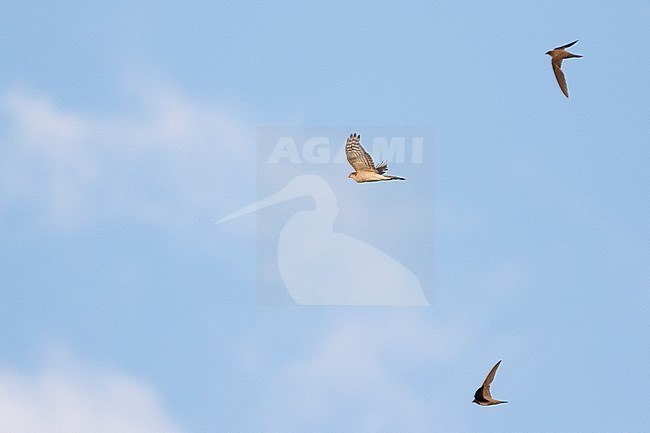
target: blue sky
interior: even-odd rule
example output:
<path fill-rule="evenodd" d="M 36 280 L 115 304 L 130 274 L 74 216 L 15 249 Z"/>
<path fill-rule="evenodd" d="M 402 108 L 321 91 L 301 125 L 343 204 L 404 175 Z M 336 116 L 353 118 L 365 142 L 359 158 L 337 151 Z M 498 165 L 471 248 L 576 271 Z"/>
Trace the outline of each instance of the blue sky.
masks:
<path fill-rule="evenodd" d="M 3 3 L 0 28 L 3 49 L 0 85 L 0 432 L 357 432 L 415 432 L 526 431 L 642 432 L 650 422 L 644 391 L 650 386 L 650 235 L 648 120 L 650 62 L 645 55 L 650 8 L 647 2 L 572 2 L 477 4 L 468 2 L 326 3 L 103 2 L 8 2 Z M 263 127 L 326 129 L 340 144 L 351 131 L 370 138 L 381 130 L 432 130 L 434 139 L 421 164 L 393 164 L 390 172 L 407 177 L 407 182 L 358 185 L 346 178 L 350 167 L 334 163 L 314 168 L 337 194 L 340 209 L 333 229 L 385 251 L 420 274 L 432 307 L 259 306 L 258 263 L 272 263 L 275 252 L 259 246 L 279 233 L 258 231 L 258 219 L 287 217 L 312 205 L 304 198 L 219 225 L 218 220 L 270 193 L 275 182 L 260 177 L 258 130 Z M 571 98 L 566 100 L 555 82 L 546 50 L 577 39 L 572 51 L 585 57 L 564 63 Z M 492 394 L 511 403 L 487 409 L 470 404 L 473 395 L 491 366 L 503 358 Z M 532 398 L 541 389 L 545 399 Z"/>

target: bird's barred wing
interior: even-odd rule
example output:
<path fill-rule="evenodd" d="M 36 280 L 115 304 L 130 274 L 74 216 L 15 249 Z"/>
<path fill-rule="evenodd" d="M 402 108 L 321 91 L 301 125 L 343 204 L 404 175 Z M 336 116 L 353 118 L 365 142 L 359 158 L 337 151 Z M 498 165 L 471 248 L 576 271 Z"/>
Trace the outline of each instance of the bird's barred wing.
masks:
<path fill-rule="evenodd" d="M 354 133 L 347 139 L 345 148 L 347 160 L 357 173 L 365 171 L 378 172 L 371 157 L 363 148 L 360 143 L 360 135 Z"/>
<path fill-rule="evenodd" d="M 555 59 L 555 57 L 552 61 L 552 65 L 555 76 L 560 87 L 565 96 L 569 97 L 567 85 L 565 76 L 561 68 L 562 59 Z"/>

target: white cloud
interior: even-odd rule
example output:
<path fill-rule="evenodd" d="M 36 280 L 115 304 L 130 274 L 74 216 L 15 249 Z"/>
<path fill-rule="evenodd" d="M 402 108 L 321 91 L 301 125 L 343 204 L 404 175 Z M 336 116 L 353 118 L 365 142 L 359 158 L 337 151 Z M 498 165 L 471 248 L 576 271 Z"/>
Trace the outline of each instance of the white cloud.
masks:
<path fill-rule="evenodd" d="M 208 218 L 212 219 L 235 206 L 229 203 L 238 193 L 249 194 L 254 191 L 255 170 L 253 138 L 243 125 L 214 104 L 191 101 L 169 86 L 155 88 L 146 87 L 129 95 L 135 100 L 124 109 L 107 115 L 66 110 L 46 96 L 31 94 L 23 90 L 8 91 L 0 102 L 6 129 L 0 142 L 4 153 L 0 166 L 0 214 L 13 207 L 27 213 L 28 218 L 64 230 L 95 224 L 110 216 L 163 225 L 188 226 L 188 221 Z"/>
<path fill-rule="evenodd" d="M 50 101 L 43 98 L 26 97 L 17 90 L 8 94 L 4 99 L 5 108 L 12 112 L 17 128 L 22 130 L 28 142 L 35 145 L 43 145 L 42 150 L 46 151 L 54 147 L 48 145 L 47 141 L 53 140 L 57 144 L 71 146 L 77 145 L 84 135 L 84 120 L 78 115 L 57 110 Z"/>
<path fill-rule="evenodd" d="M 181 429 L 165 414 L 159 397 L 156 392 L 146 385 L 125 375 L 100 371 L 88 371 L 82 372 L 56 368 L 42 370 L 34 374 L 22 374 L 6 369 L 0 369 L 0 433 L 7 433 L 146 433 L 180 433 Z"/>
<path fill-rule="evenodd" d="M 0 179 L 0 197 L 2 204 L 11 203 L 23 204 L 28 200 L 38 200 L 48 211 L 48 220 L 63 222 L 79 201 L 83 200 L 85 186 L 96 180 L 98 175 L 96 165 L 83 145 L 89 134 L 85 120 L 81 116 L 56 109 L 51 102 L 43 98 L 27 97 L 16 91 L 9 94 L 4 98 L 2 105 L 10 120 L 7 124 L 9 130 L 4 139 L 3 147 L 6 153 L 2 159 Z"/>
<path fill-rule="evenodd" d="M 362 320 L 344 321 L 331 328 L 314 346 L 312 351 L 282 367 L 282 372 L 277 375 L 268 389 L 272 390 L 262 408 L 262 430 L 269 432 L 333 431 L 350 432 L 389 432 L 402 431 L 419 432 L 430 431 L 434 425 L 442 431 L 457 431 L 456 415 L 443 405 L 436 405 L 445 398 L 435 393 L 433 384 L 422 384 L 423 372 L 433 370 L 452 361 L 468 344 L 469 330 L 460 323 L 437 323 L 416 310 Z M 413 371 L 421 372 L 415 378 Z"/>

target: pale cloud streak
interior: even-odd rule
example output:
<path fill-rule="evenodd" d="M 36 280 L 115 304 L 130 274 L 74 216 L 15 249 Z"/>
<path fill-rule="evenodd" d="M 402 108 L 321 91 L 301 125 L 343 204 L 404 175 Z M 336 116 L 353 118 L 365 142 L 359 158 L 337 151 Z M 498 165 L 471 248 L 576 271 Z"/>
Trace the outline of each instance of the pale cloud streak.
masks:
<path fill-rule="evenodd" d="M 159 395 L 149 386 L 124 374 L 93 369 L 81 370 L 76 369 L 46 368 L 31 374 L 20 373 L 6 368 L 0 368 L 0 432 L 5 433 L 116 433 L 181 433 L 182 431 L 165 413 Z"/>
<path fill-rule="evenodd" d="M 459 321 L 432 321 L 424 314 L 414 311 L 396 314 L 382 315 L 372 318 L 339 321 L 328 329 L 304 355 L 292 358 L 281 370 L 267 389 L 271 390 L 262 406 L 261 421 L 264 431 L 273 432 L 309 431 L 315 427 L 329 431 L 351 431 L 360 432 L 405 431 L 421 432 L 430 431 L 432 425 L 447 431 L 457 431 L 456 418 L 444 405 L 435 405 L 445 397 L 438 395 L 433 383 L 427 386 L 414 382 L 407 372 L 434 370 L 448 364 L 468 347 L 473 332 Z"/>
<path fill-rule="evenodd" d="M 242 172 L 255 173 L 253 139 L 249 129 L 215 104 L 192 101 L 169 85 L 154 89 L 147 88 L 134 94 L 137 101 L 121 110 L 108 114 L 84 113 L 62 108 L 60 104 L 48 97 L 17 89 L 5 93 L 0 105 L 6 126 L 1 143 L 5 153 L 0 164 L 0 213 L 13 207 L 27 213 L 29 219 L 62 230 L 70 230 L 94 224 L 109 216 L 176 228 L 189 225 L 188 220 L 205 218 L 218 214 L 217 209 L 229 209 L 228 203 L 239 194 L 249 194 L 254 191 L 254 176 L 247 176 L 238 184 L 228 181 Z M 226 182 L 239 190 L 226 190 L 223 186 Z"/>

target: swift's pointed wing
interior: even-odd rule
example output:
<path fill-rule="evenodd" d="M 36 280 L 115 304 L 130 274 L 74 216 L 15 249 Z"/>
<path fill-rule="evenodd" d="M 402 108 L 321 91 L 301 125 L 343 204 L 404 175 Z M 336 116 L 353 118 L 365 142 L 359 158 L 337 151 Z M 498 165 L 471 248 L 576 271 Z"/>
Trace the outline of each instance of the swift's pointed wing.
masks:
<path fill-rule="evenodd" d="M 347 159 L 350 164 L 355 170 L 357 172 L 369 171 L 374 172 L 378 172 L 371 157 L 360 144 L 360 135 L 355 133 L 350 135 L 346 142 L 345 150 Z"/>
<path fill-rule="evenodd" d="M 555 76 L 558 83 L 562 91 L 568 99 L 569 95 L 566 81 L 565 76 L 561 68 L 562 59 L 558 59 L 554 58 L 552 61 L 552 65 Z"/>
<path fill-rule="evenodd" d="M 486 377 L 481 387 L 476 391 L 475 396 L 478 400 L 478 395 L 484 400 L 490 400 L 492 399 L 490 391 L 490 386 L 494 379 L 496 372 L 500 365 L 501 360 L 495 364 Z"/>
<path fill-rule="evenodd" d="M 572 46 L 579 41 L 577 40 L 576 40 L 572 42 L 562 46 L 554 48 L 555 50 L 568 48 Z"/>
<path fill-rule="evenodd" d="M 500 365 L 501 361 L 500 359 L 493 367 L 486 377 L 485 381 L 483 383 L 483 387 L 487 387 L 489 393 L 489 388 L 494 379 L 496 372 Z"/>

